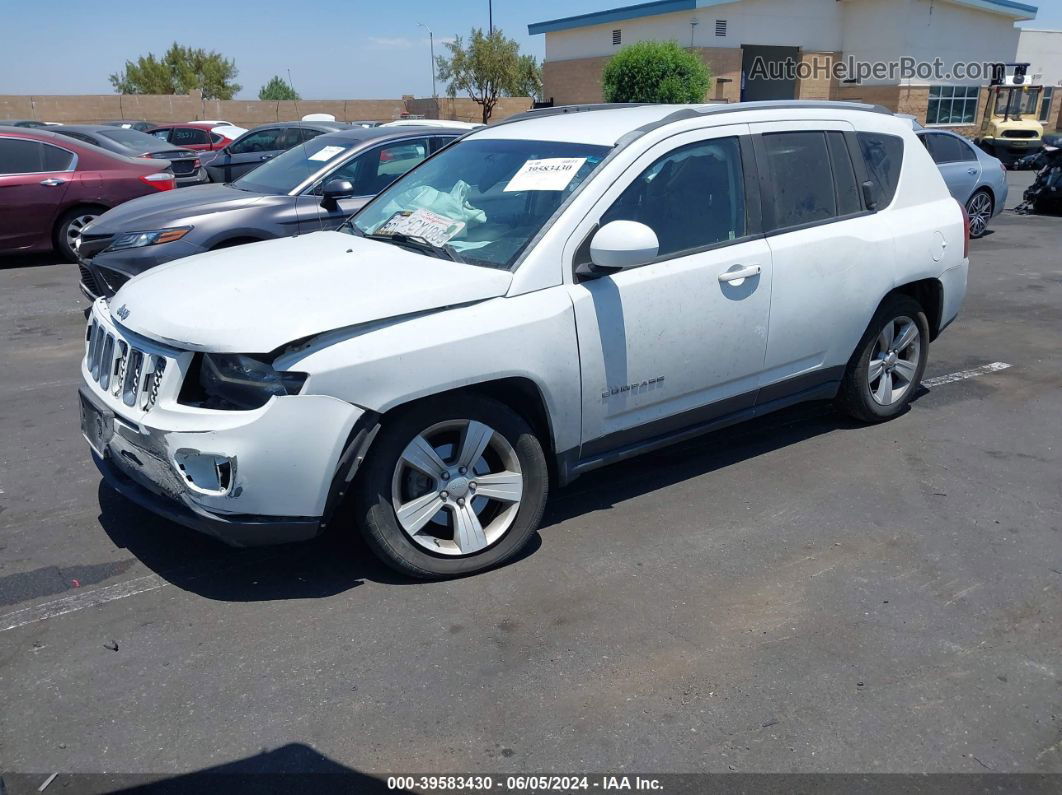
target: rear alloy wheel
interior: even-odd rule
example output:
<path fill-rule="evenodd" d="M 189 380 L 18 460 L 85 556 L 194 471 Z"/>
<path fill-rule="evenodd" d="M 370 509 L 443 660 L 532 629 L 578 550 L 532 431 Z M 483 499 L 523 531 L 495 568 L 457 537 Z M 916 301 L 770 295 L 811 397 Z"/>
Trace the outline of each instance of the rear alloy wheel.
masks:
<path fill-rule="evenodd" d="M 972 238 L 982 237 L 987 231 L 988 224 L 993 214 L 994 204 L 992 197 L 986 191 L 982 190 L 975 193 L 967 202 L 966 207 L 970 220 L 970 234 Z"/>
<path fill-rule="evenodd" d="M 386 420 L 358 476 L 358 514 L 367 541 L 387 564 L 404 573 L 423 578 L 467 574 L 497 564 L 518 552 L 537 528 L 545 505 L 548 475 L 542 446 L 526 421 L 502 403 L 469 394 L 430 401 L 407 409 Z"/>
<path fill-rule="evenodd" d="M 56 242 L 58 250 L 65 262 L 77 262 L 77 243 L 84 228 L 99 216 L 99 212 L 91 210 L 76 209 L 67 213 L 61 218 L 57 228 L 56 237 Z"/>
<path fill-rule="evenodd" d="M 893 418 L 904 411 L 918 389 L 927 363 L 929 336 L 928 322 L 920 304 L 908 295 L 895 295 L 885 301 L 876 314 L 848 365 L 838 395 L 838 405 L 846 413 L 864 422 L 879 422 Z"/>

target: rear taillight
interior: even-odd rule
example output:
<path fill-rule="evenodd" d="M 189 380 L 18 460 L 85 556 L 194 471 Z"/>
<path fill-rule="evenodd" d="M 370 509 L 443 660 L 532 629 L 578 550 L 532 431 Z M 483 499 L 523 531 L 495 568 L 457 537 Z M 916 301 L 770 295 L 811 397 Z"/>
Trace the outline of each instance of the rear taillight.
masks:
<path fill-rule="evenodd" d="M 160 191 L 170 190 L 175 188 L 176 184 L 174 175 L 165 171 L 139 176 L 140 181 Z"/>
<path fill-rule="evenodd" d="M 969 254 L 971 233 L 971 226 L 969 213 L 964 205 L 956 200 L 956 202 L 959 206 L 963 216 L 964 234 L 964 243 L 963 254 L 964 258 L 968 258 Z"/>

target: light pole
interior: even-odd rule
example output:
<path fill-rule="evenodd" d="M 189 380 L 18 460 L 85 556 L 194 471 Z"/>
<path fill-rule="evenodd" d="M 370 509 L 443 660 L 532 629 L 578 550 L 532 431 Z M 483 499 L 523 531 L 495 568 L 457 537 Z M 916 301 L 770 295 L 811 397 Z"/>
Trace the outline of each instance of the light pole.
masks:
<path fill-rule="evenodd" d="M 490 36 L 493 32 L 492 11 L 492 0 L 488 0 L 488 21 L 489 25 L 488 30 Z"/>
<path fill-rule="evenodd" d="M 433 32 L 423 23 L 417 23 L 419 27 L 422 27 L 429 32 L 429 43 L 430 47 L 431 63 L 433 98 L 437 98 L 435 66 L 435 60 L 433 44 Z"/>

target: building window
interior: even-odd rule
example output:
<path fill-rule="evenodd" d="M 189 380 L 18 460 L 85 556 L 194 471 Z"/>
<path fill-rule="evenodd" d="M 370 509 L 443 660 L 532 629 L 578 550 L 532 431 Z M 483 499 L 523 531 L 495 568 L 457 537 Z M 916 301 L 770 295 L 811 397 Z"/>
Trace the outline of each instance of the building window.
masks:
<path fill-rule="evenodd" d="M 971 124 L 975 123 L 980 88 L 976 86 L 931 86 L 926 119 L 926 124 L 957 125 Z"/>
<path fill-rule="evenodd" d="M 621 44 L 621 29 L 614 29 L 612 32 L 612 42 L 613 46 L 617 46 Z"/>
<path fill-rule="evenodd" d="M 1044 87 L 1038 118 L 1039 121 L 1048 121 L 1053 97 L 1054 87 Z"/>
<path fill-rule="evenodd" d="M 715 20 L 715 35 L 718 37 L 725 37 L 727 32 L 727 20 Z"/>

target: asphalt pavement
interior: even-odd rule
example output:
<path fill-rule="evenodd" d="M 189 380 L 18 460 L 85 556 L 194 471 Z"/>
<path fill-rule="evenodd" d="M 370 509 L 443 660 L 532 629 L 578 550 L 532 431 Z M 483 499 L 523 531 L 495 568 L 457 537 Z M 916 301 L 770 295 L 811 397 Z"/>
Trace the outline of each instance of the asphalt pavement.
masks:
<path fill-rule="evenodd" d="M 824 404 L 808 405 L 588 475 L 555 494 L 540 534 L 521 558 L 495 571 L 456 581 L 418 584 L 389 573 L 355 539 L 341 535 L 299 546 L 237 551 L 151 516 L 102 487 L 79 432 L 76 394 L 85 323 L 75 268 L 43 257 L 0 259 L 0 770 L 42 774 L 106 772 L 176 774 L 205 769 L 351 770 L 376 776 L 412 772 L 1062 772 L 1062 219 L 1006 212 L 972 248 L 969 295 L 961 318 L 931 347 L 928 380 L 907 414 L 888 424 L 868 428 L 843 419 Z M 1013 173 L 1012 206 L 1030 175 Z"/>

